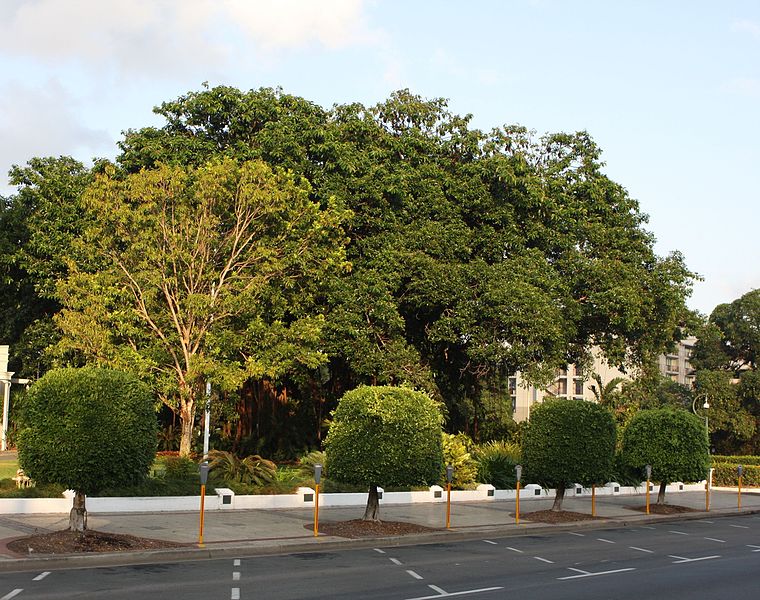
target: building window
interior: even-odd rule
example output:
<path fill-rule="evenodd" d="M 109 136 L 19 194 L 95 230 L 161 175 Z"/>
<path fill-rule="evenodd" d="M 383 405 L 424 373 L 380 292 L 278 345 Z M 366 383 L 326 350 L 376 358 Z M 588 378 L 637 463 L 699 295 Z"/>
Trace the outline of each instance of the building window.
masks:
<path fill-rule="evenodd" d="M 567 380 L 566 378 L 559 378 L 555 383 L 553 392 L 555 396 L 567 396 L 568 391 Z"/>
<path fill-rule="evenodd" d="M 666 370 L 669 372 L 675 372 L 675 373 L 679 372 L 678 357 L 668 356 L 666 358 Z"/>
<path fill-rule="evenodd" d="M 574 389 L 573 392 L 574 396 L 580 397 L 584 397 L 584 382 L 582 378 L 575 378 L 573 382 Z"/>

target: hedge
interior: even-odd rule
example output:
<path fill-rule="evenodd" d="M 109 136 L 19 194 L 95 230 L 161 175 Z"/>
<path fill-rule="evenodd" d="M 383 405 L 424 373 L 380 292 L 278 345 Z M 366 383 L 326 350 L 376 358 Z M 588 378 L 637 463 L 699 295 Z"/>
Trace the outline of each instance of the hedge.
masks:
<path fill-rule="evenodd" d="M 741 456 L 713 455 L 712 459 L 714 463 L 724 463 L 736 465 L 751 465 L 760 466 L 760 456 L 755 456 L 751 455 Z"/>
<path fill-rule="evenodd" d="M 713 485 L 724 487 L 736 487 L 738 484 L 737 464 L 733 463 L 721 462 L 714 464 Z M 742 485 L 749 487 L 760 487 L 760 465 L 745 465 L 743 470 Z"/>

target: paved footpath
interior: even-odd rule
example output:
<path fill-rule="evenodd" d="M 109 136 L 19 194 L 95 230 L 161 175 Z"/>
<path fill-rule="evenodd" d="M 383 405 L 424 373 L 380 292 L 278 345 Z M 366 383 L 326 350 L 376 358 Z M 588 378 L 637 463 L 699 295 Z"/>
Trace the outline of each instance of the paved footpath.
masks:
<path fill-rule="evenodd" d="M 0 515 L 0 571 L 46 568 L 83 565 L 87 566 L 138 563 L 154 563 L 217 557 L 302 552 L 332 548 L 369 547 L 377 544 L 377 539 L 350 540 L 332 536 L 313 536 L 313 509 L 299 509 L 210 511 L 205 514 L 204 547 L 198 548 L 199 512 L 110 513 L 89 513 L 88 526 L 96 530 L 180 542 L 188 545 L 177 550 L 42 557 L 17 557 L 4 546 L 9 540 L 35 533 L 62 530 L 68 526 L 68 514 Z M 549 525 L 521 520 L 519 526 L 514 522 L 515 501 L 488 501 L 451 504 L 451 529 L 445 530 L 445 503 L 433 503 L 381 506 L 381 519 L 389 521 L 405 521 L 437 529 L 428 534 L 383 538 L 384 545 L 403 545 L 461 540 L 492 535 L 522 535 L 566 529 L 613 527 L 645 522 L 713 517 L 760 512 L 760 492 L 742 493 L 742 509 L 738 510 L 736 490 L 714 490 L 711 495 L 711 511 L 705 514 L 705 496 L 703 492 L 668 493 L 665 500 L 670 504 L 695 508 L 697 512 L 666 516 L 647 515 L 632 508 L 645 506 L 645 496 L 601 496 L 596 499 L 597 520 L 561 525 Z M 361 518 L 363 506 L 320 508 L 320 523 Z M 591 513 L 591 497 L 567 497 L 562 505 L 564 510 Z M 521 499 L 521 515 L 551 507 L 552 498 Z"/>

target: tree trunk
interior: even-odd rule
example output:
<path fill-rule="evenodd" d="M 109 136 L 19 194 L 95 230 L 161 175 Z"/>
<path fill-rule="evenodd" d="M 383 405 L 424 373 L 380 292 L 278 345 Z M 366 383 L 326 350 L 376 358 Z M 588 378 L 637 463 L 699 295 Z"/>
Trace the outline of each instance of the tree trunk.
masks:
<path fill-rule="evenodd" d="M 554 503 L 551 510 L 557 512 L 561 511 L 561 508 L 565 493 L 565 484 L 561 484 L 556 486 Z"/>
<path fill-rule="evenodd" d="M 187 456 L 191 455 L 195 412 L 194 407 L 194 402 L 191 400 L 184 400 L 180 413 L 181 428 L 180 451 L 179 449 L 180 456 Z"/>
<path fill-rule="evenodd" d="M 73 501 L 73 506 L 70 512 L 69 530 L 79 532 L 84 532 L 87 528 L 87 511 L 85 505 L 86 495 L 80 491 L 76 491 Z"/>
<path fill-rule="evenodd" d="M 363 518 L 364 521 L 369 521 L 380 522 L 379 515 L 379 498 L 377 485 L 371 484 L 369 488 L 369 491 L 367 504 Z"/>
<path fill-rule="evenodd" d="M 665 494 L 666 490 L 667 482 L 662 482 L 661 481 L 660 486 L 658 493 L 657 502 L 658 505 L 662 505 L 665 504 Z"/>

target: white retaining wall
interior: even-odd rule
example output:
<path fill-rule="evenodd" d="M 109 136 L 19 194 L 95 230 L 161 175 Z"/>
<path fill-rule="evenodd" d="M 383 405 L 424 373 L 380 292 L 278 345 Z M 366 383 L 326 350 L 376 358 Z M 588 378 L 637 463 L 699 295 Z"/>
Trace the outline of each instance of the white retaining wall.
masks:
<path fill-rule="evenodd" d="M 216 494 L 206 496 L 205 510 L 304 508 L 314 506 L 314 491 L 310 488 L 298 488 L 297 493 L 284 495 L 235 495 L 232 491 L 219 488 Z M 180 497 L 139 497 L 109 498 L 87 497 L 87 508 L 90 513 L 152 512 L 168 512 L 197 511 L 200 507 L 200 496 L 184 496 Z M 65 493 L 66 498 L 0 498 L 0 514 L 21 514 L 68 513 L 72 506 L 71 493 Z M 431 486 L 429 490 L 406 492 L 382 492 L 381 504 L 404 504 L 446 502 L 446 490 L 438 486 Z M 451 502 L 515 500 L 516 490 L 497 490 L 487 484 L 480 484 L 476 490 L 455 490 L 451 492 Z M 321 507 L 340 506 L 365 506 L 367 499 L 367 493 L 320 493 L 319 503 Z M 645 491 L 645 482 L 638 487 L 625 487 L 612 483 L 596 488 L 596 495 L 629 495 L 640 494 Z M 520 490 L 521 500 L 554 498 L 555 491 L 530 485 Z M 667 486 L 667 493 L 683 491 L 704 491 L 705 482 L 687 485 L 678 482 Z M 566 490 L 566 497 L 591 496 L 591 489 L 578 486 Z M 652 491 L 656 492 L 660 486 L 652 483 Z"/>

